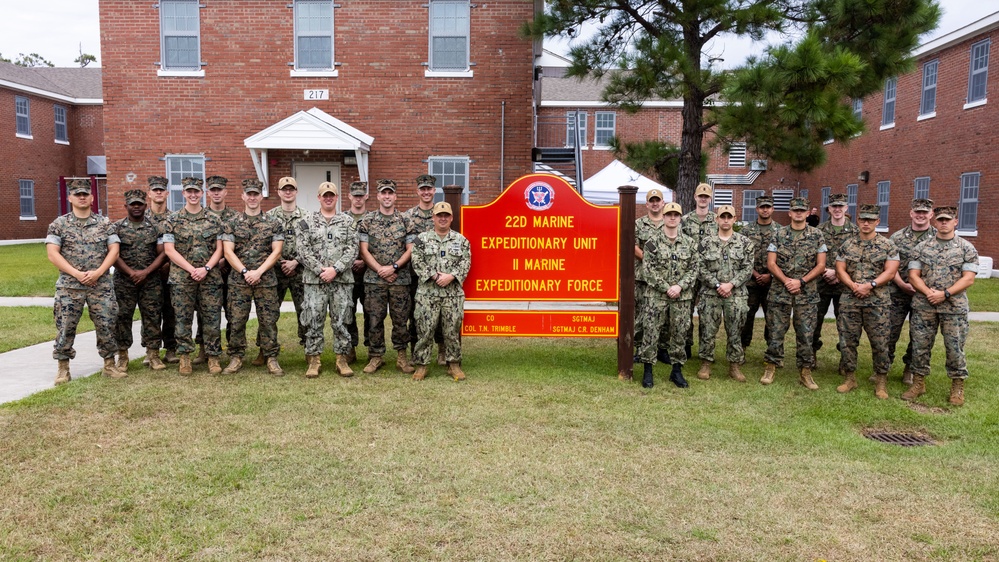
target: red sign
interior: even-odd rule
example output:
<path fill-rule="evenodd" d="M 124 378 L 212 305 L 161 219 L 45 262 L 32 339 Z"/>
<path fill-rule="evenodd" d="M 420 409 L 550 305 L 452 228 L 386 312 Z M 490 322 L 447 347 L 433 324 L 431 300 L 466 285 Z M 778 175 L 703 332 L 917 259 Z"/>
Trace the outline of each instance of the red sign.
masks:
<path fill-rule="evenodd" d="M 618 207 L 599 207 L 588 202 L 564 180 L 554 175 L 530 174 L 517 179 L 492 203 L 482 206 L 464 206 L 461 210 L 462 233 L 471 243 L 472 267 L 463 286 L 467 300 L 520 301 L 617 301 L 619 292 L 619 250 L 620 216 Z"/>
<path fill-rule="evenodd" d="M 609 311 L 591 312 L 567 311 L 520 311 L 498 310 L 466 310 L 464 316 L 462 336 L 514 337 L 567 337 L 616 338 L 618 334 L 618 313 Z"/>

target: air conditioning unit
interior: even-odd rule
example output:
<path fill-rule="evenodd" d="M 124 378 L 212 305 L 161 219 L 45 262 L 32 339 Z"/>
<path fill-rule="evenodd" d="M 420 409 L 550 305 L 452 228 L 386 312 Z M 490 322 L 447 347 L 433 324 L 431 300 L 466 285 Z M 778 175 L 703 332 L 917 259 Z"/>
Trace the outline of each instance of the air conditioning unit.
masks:
<path fill-rule="evenodd" d="M 751 168 L 750 166 L 751 171 L 767 171 L 767 160 L 761 160 L 755 159 L 751 161 Z"/>

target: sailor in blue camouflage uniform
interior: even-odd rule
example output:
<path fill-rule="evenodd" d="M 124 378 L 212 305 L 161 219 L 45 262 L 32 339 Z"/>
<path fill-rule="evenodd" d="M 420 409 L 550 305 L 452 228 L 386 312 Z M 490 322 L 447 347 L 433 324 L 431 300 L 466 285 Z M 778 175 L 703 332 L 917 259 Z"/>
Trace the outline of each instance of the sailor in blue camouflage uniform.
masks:
<path fill-rule="evenodd" d="M 635 225 L 635 334 L 634 340 L 636 351 L 635 359 L 638 363 L 637 350 L 643 339 L 643 330 L 641 321 L 644 316 L 643 307 L 645 290 L 647 285 L 642 274 L 643 269 L 644 245 L 652 235 L 653 231 L 662 228 L 663 222 L 663 210 L 665 203 L 662 191 L 658 189 L 652 189 L 646 193 L 646 215 L 636 220 Z M 659 352 L 666 352 L 665 348 Z"/>
<path fill-rule="evenodd" d="M 926 393 L 925 377 L 929 376 L 931 353 L 938 329 L 943 337 L 946 354 L 946 373 L 951 380 L 950 405 L 961 406 L 965 403 L 964 388 L 968 373 L 964 349 L 969 328 L 968 321 L 969 304 L 966 290 L 974 283 L 979 264 L 977 251 L 973 245 L 956 234 L 957 223 L 957 208 L 950 206 L 934 208 L 936 235 L 921 242 L 915 249 L 909 268 L 910 282 L 917 292 L 913 298 L 910 325 L 910 338 L 913 344 L 912 370 L 913 383 L 901 398 L 911 401 Z"/>
<path fill-rule="evenodd" d="M 717 234 L 718 230 L 715 213 L 710 210 L 713 194 L 712 187 L 706 183 L 700 183 L 695 190 L 695 209 L 682 217 L 681 228 L 684 234 L 693 239 L 698 246 L 705 237 Z M 686 332 L 685 352 L 687 357 L 691 357 L 694 340 L 693 321 L 692 317 Z M 700 291 L 700 282 L 695 280 L 691 310 L 691 316 L 698 307 Z M 665 344 L 666 336 L 662 335 L 660 342 Z"/>
<path fill-rule="evenodd" d="M 56 284 L 53 313 L 57 334 L 54 344 L 53 356 L 58 362 L 56 385 L 71 381 L 69 362 L 77 355 L 73 347 L 79 322 L 85 305 L 95 326 L 99 354 L 104 360 L 103 375 L 118 379 L 127 375 L 116 368 L 114 358 L 117 346 L 114 336 L 114 327 L 117 316 L 117 303 L 109 270 L 117 258 L 119 251 L 119 239 L 108 219 L 91 211 L 92 199 L 90 179 L 74 179 L 66 185 L 72 211 L 57 218 L 49 225 L 45 242 L 48 260 L 61 271 Z"/>
<path fill-rule="evenodd" d="M 466 378 L 461 366 L 461 334 L 464 306 L 464 292 L 462 286 L 471 266 L 470 244 L 464 236 L 451 229 L 453 218 L 451 205 L 445 201 L 433 205 L 434 226 L 431 230 L 418 235 L 412 252 L 412 261 L 417 288 L 415 305 L 418 339 L 414 354 L 415 371 L 413 380 L 422 380 L 426 375 L 436 334 L 440 332 L 442 341 L 440 345 L 449 374 L 456 382 Z"/>
<path fill-rule="evenodd" d="M 921 242 L 936 235 L 936 230 L 931 224 L 934 203 L 931 199 L 918 198 L 912 200 L 910 212 L 910 225 L 893 233 L 890 238 L 899 250 L 900 266 L 893 282 L 890 286 L 891 297 L 890 330 L 888 345 L 890 362 L 894 362 L 897 347 L 905 322 L 912 310 L 912 300 L 915 290 L 910 283 L 908 265 L 912 259 L 915 248 Z M 902 383 L 908 385 L 912 384 L 911 360 L 912 354 L 911 339 L 902 358 L 903 366 Z"/>

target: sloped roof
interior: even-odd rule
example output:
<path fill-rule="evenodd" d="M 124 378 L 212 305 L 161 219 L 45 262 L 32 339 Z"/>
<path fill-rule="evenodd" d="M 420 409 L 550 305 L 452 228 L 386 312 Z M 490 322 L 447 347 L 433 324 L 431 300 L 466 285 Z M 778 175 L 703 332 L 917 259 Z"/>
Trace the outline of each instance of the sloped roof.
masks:
<path fill-rule="evenodd" d="M 577 105 L 607 105 L 600 97 L 610 80 L 611 72 L 598 79 L 590 77 L 581 80 L 574 77 L 558 76 L 565 70 L 560 67 L 546 67 L 543 72 L 540 81 L 542 105 L 556 106 Z M 682 100 L 664 100 L 654 96 L 642 104 L 648 106 L 682 106 Z"/>
<path fill-rule="evenodd" d="M 54 67 L 21 67 L 10 63 L 0 62 L 0 85 L 31 92 L 43 96 L 54 97 L 68 101 L 89 102 L 100 102 L 102 98 L 102 68 Z"/>
<path fill-rule="evenodd" d="M 644 203 L 649 190 L 658 189 L 663 192 L 664 201 L 669 202 L 673 201 L 673 195 L 672 191 L 655 181 L 632 169 L 618 160 L 614 160 L 603 169 L 584 181 L 583 195 L 589 201 L 596 204 L 616 204 L 619 200 L 618 186 L 631 185 L 638 187 L 637 202 Z"/>
<path fill-rule="evenodd" d="M 369 151 L 374 138 L 316 108 L 305 111 L 300 111 L 245 139 L 244 146 L 251 149 L 312 149 L 335 150 L 356 150 Z"/>

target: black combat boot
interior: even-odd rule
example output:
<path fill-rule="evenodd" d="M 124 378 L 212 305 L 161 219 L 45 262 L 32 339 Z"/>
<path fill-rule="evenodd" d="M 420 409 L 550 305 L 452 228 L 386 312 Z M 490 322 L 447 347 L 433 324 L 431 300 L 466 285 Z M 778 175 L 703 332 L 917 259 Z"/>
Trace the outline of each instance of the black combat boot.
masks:
<path fill-rule="evenodd" d="M 670 381 L 674 383 L 677 387 L 682 388 L 686 388 L 689 386 L 682 373 L 682 365 L 679 363 L 673 363 L 672 370 L 670 376 Z"/>
<path fill-rule="evenodd" d="M 653 363 L 644 363 L 644 368 L 643 379 L 642 384 L 643 388 L 651 388 L 654 386 L 653 373 Z"/>

